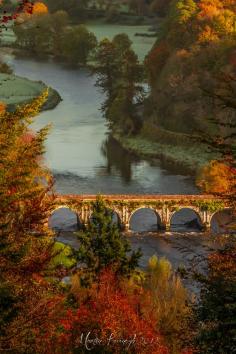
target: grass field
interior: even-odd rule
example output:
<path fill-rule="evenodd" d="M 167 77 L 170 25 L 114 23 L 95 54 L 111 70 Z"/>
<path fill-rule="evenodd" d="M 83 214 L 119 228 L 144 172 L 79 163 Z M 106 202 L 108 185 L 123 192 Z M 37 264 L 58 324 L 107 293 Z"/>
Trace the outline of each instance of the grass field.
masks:
<path fill-rule="evenodd" d="M 42 94 L 43 91 L 47 89 L 47 86 L 43 82 L 39 81 L 33 81 L 13 75 L 4 74 L 0 73 L 0 101 L 7 105 L 9 110 L 14 110 L 15 106 L 27 103 L 31 101 Z M 43 107 L 44 109 L 48 109 L 53 108 L 59 103 L 60 97 L 56 91 L 50 88 L 49 89 L 49 93 L 47 101 Z"/>

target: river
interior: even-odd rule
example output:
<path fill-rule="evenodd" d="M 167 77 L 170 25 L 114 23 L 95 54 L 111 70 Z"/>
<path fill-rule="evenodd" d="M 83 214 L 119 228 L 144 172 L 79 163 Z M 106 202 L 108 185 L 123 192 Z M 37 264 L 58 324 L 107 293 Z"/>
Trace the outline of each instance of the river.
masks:
<path fill-rule="evenodd" d="M 150 194 L 191 194 L 198 193 L 193 180 L 182 171 L 172 166 L 166 167 L 165 162 L 155 161 L 151 162 L 140 159 L 124 150 L 119 144 L 110 137 L 106 122 L 101 113 L 100 107 L 104 97 L 95 86 L 96 77 L 91 75 L 85 70 L 70 70 L 54 63 L 44 62 L 28 59 L 17 59 L 12 58 L 11 63 L 16 74 L 34 80 L 41 80 L 58 91 L 63 100 L 54 110 L 41 113 L 32 126 L 37 130 L 52 122 L 52 129 L 46 142 L 46 162 L 52 171 L 56 179 L 56 189 L 59 193 L 66 194 L 72 193 L 79 194 L 87 193 L 92 194 L 100 193 L 105 194 L 111 193 L 129 194 L 133 193 Z"/>
<path fill-rule="evenodd" d="M 56 181 L 55 186 L 57 192 L 64 194 L 115 194 L 119 193 L 126 194 L 136 193 L 141 194 L 190 194 L 199 193 L 194 184 L 194 180 L 177 168 L 160 161 L 151 162 L 139 158 L 126 151 L 115 141 L 109 135 L 107 124 L 100 111 L 100 107 L 104 97 L 95 86 L 96 77 L 91 75 L 85 70 L 71 70 L 55 63 L 38 61 L 30 59 L 16 59 L 11 56 L 9 60 L 16 74 L 34 80 L 41 80 L 58 91 L 63 100 L 55 109 L 41 113 L 35 120 L 32 128 L 36 130 L 52 122 L 52 128 L 47 140 L 45 157 L 46 163 L 52 171 Z M 143 257 L 141 261 L 142 267 L 147 263 L 148 257 L 154 254 L 167 257 L 176 268 L 178 264 L 186 263 L 195 258 L 197 253 L 206 254 L 212 250 L 212 243 L 206 242 L 205 235 L 201 235 L 192 230 L 186 230 L 185 234 L 171 233 L 161 238 L 156 234 L 134 235 L 130 238 L 133 248 L 142 247 Z M 142 214 L 133 216 L 134 231 L 152 231 L 155 226 L 155 216 L 145 209 Z M 60 229 L 68 231 L 75 221 L 75 216 L 66 210 L 62 210 L 60 214 L 55 214 L 53 222 Z M 190 220 L 197 216 L 188 211 L 184 213 L 176 220 L 176 224 L 180 223 L 182 228 L 186 220 Z M 60 241 L 71 243 L 70 234 L 64 234 Z M 185 248 L 188 243 L 188 257 Z"/>

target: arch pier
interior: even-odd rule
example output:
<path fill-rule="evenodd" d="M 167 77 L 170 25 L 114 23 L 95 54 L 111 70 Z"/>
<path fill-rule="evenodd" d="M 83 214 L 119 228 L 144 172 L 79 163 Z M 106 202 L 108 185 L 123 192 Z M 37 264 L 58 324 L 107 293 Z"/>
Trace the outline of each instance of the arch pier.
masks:
<path fill-rule="evenodd" d="M 183 209 L 189 209 L 195 212 L 205 230 L 210 230 L 211 226 L 211 221 L 215 213 L 228 208 L 227 207 L 226 202 L 222 199 L 207 195 L 104 195 L 102 197 L 108 208 L 114 211 L 120 221 L 123 230 L 128 231 L 130 230 L 130 221 L 133 214 L 140 209 L 152 209 L 160 220 L 160 229 L 168 231 L 171 226 L 171 220 L 175 213 Z M 76 213 L 78 222 L 86 225 L 91 217 L 93 212 L 92 208 L 92 204 L 96 199 L 97 195 L 57 195 L 55 202 L 55 210 L 62 208 L 67 208 Z"/>

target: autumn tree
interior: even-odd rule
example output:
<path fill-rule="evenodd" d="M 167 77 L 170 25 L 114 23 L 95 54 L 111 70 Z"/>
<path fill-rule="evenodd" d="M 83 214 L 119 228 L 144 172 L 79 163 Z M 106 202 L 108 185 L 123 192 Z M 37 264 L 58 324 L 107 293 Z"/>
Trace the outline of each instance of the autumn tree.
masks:
<path fill-rule="evenodd" d="M 193 303 L 190 293 L 185 289 L 179 276 L 174 271 L 169 261 L 164 258 L 158 258 L 154 255 L 149 260 L 148 265 L 143 284 L 146 294 L 143 298 L 143 311 L 147 316 L 152 316 L 154 319 L 156 324 L 156 328 L 163 334 L 171 353 L 178 353 L 187 348 L 193 348 L 193 341 L 191 337 L 193 332 L 194 332 L 193 313 L 192 307 Z"/>
<path fill-rule="evenodd" d="M 225 195 L 232 193 L 232 189 L 234 174 L 228 165 L 222 161 L 220 162 L 216 160 L 212 160 L 210 163 L 203 167 L 200 172 L 197 179 L 197 184 L 203 192 L 210 194 Z"/>
<path fill-rule="evenodd" d="M 53 180 L 51 175 L 43 163 L 44 143 L 48 130 L 47 126 L 34 135 L 29 130 L 29 126 L 47 97 L 47 92 L 29 104 L 17 108 L 15 112 L 7 112 L 2 104 L 0 115 L 0 148 L 1 152 L 0 171 L 0 248 L 1 252 L 0 261 L 0 300 L 1 314 L 0 347 L 2 351 L 9 351 L 24 353 L 38 345 L 37 340 L 37 331 L 43 330 L 43 326 L 49 329 L 54 310 L 58 311 L 63 299 L 59 291 L 54 293 L 55 287 L 47 281 L 45 277 L 48 273 L 47 267 L 53 255 L 54 242 L 52 233 L 47 226 L 48 214 L 53 211 L 54 199 L 52 191 Z"/>
<path fill-rule="evenodd" d="M 83 349 L 86 335 L 90 331 L 90 339 L 99 338 L 93 342 L 90 347 L 91 353 L 133 353 L 168 354 L 168 350 L 160 333 L 156 328 L 152 316 L 145 318 L 140 310 L 143 294 L 142 289 L 136 287 L 132 288 L 121 278 L 110 269 L 107 268 L 102 270 L 97 279 L 90 288 L 86 289 L 81 288 L 75 277 L 72 281 L 72 286 L 71 291 L 79 307 L 72 311 L 69 310 L 65 320 L 60 321 L 65 330 L 68 335 L 63 337 L 65 343 L 68 338 L 67 347 L 68 349 L 77 345 L 77 350 Z M 126 290 L 129 286 L 129 291 Z"/>

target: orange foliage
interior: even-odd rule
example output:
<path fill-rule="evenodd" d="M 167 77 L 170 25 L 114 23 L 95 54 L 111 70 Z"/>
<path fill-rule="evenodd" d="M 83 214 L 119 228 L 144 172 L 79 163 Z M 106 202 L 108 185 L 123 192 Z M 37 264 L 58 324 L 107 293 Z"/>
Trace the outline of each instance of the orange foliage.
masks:
<path fill-rule="evenodd" d="M 204 43 L 211 42 L 219 40 L 219 38 L 215 31 L 210 27 L 211 26 L 206 25 L 202 32 L 199 34 L 198 38 L 198 42 L 200 43 Z"/>
<path fill-rule="evenodd" d="M 6 105 L 4 103 L 0 102 L 0 115 L 5 113 L 6 109 Z"/>
<path fill-rule="evenodd" d="M 223 7 L 223 5 L 221 1 L 217 0 L 202 0 L 198 5 L 200 10 L 199 15 L 198 14 L 199 19 L 211 19 L 215 16 L 219 15 L 221 10 Z"/>
<path fill-rule="evenodd" d="M 203 167 L 197 179 L 197 184 L 203 191 L 207 193 L 222 194 L 228 194 L 232 192 L 234 177 L 235 179 L 235 171 L 232 171 L 229 166 L 221 162 L 214 160 L 207 165 Z"/>
<path fill-rule="evenodd" d="M 87 296 L 83 299 L 83 294 L 77 294 L 81 303 L 78 310 L 68 310 L 66 316 L 61 321 L 61 325 L 63 329 L 63 334 L 59 335 L 58 342 L 68 347 L 64 349 L 82 346 L 83 348 L 85 339 L 81 341 L 81 333 L 85 337 L 90 332 L 90 339 L 94 339 L 94 343 L 90 343 L 90 347 L 105 348 L 112 350 L 113 353 L 119 353 L 126 348 L 130 348 L 130 352 L 138 353 L 163 354 L 168 354 L 168 350 L 162 342 L 161 336 L 155 328 L 155 321 L 150 318 L 147 320 L 142 317 L 140 309 L 141 294 L 138 292 L 129 295 L 123 288 L 118 278 L 109 270 L 104 270 L 101 274 L 98 280 L 91 288 L 87 290 Z M 118 343 L 122 340 L 127 342 Z M 50 345 L 55 345 L 55 342 Z"/>
<path fill-rule="evenodd" d="M 48 9 L 46 5 L 42 2 L 36 2 L 33 6 L 33 14 L 44 14 L 48 13 Z"/>

